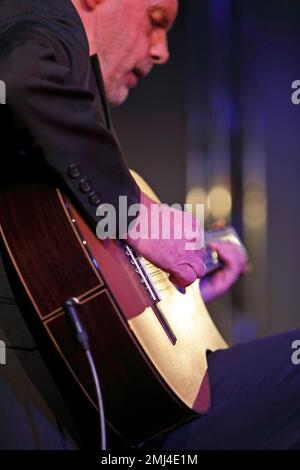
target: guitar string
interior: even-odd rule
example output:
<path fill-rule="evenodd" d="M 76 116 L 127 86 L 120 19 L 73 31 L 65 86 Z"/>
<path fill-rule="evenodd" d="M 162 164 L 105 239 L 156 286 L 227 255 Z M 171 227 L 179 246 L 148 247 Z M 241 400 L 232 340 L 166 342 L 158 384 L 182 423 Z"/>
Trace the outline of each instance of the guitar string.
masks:
<path fill-rule="evenodd" d="M 169 286 L 163 289 L 159 290 L 159 293 L 161 293 L 171 289 L 173 286 Z"/>
<path fill-rule="evenodd" d="M 152 275 L 156 275 L 161 273 L 161 270 L 159 269 L 155 270 L 157 271 L 152 271 L 148 270 L 148 272 Z"/>
<path fill-rule="evenodd" d="M 162 283 L 166 283 L 167 281 L 167 280 L 163 278 L 159 280 L 157 280 L 155 281 L 155 285 L 161 284 Z"/>

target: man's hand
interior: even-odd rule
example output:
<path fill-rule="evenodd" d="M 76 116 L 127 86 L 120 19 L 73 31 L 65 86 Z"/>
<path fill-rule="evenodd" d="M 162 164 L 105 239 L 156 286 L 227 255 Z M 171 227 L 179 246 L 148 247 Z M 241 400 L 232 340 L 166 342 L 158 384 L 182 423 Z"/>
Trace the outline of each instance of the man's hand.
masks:
<path fill-rule="evenodd" d="M 147 260 L 158 267 L 170 274 L 170 280 L 178 286 L 184 288 L 191 284 L 198 278 L 202 277 L 205 272 L 205 268 L 203 260 L 203 250 L 201 240 L 196 238 L 201 238 L 200 228 L 196 219 L 190 213 L 177 210 L 163 204 L 159 204 L 151 199 L 143 193 L 141 193 L 141 210 L 133 228 L 128 232 L 128 244 Z M 162 237 L 162 225 L 166 229 L 166 224 L 169 219 L 170 236 L 168 240 Z M 184 227 L 182 239 L 178 239 L 174 236 L 176 229 L 180 230 L 180 223 Z M 159 233 L 159 237 L 155 239 L 151 234 L 151 227 L 154 232 Z M 151 216 L 151 210 L 154 206 L 157 215 Z M 194 249 L 187 249 L 187 245 L 195 245 Z M 140 232 L 148 237 L 136 236 Z"/>
<path fill-rule="evenodd" d="M 226 293 L 226 292 L 236 281 L 240 275 L 248 271 L 247 258 L 243 249 L 237 244 L 231 242 L 222 241 L 218 242 L 212 242 L 208 245 L 213 249 L 216 250 L 222 263 L 222 268 L 201 280 L 200 287 L 201 294 L 205 303 L 209 302 L 216 299 Z"/>

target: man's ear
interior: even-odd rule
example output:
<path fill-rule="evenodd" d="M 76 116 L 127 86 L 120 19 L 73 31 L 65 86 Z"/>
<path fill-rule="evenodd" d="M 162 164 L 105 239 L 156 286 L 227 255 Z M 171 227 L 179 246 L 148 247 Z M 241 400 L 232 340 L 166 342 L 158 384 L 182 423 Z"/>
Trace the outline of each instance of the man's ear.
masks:
<path fill-rule="evenodd" d="M 85 0 L 86 5 L 87 5 L 90 10 L 94 10 L 97 6 L 102 0 Z"/>

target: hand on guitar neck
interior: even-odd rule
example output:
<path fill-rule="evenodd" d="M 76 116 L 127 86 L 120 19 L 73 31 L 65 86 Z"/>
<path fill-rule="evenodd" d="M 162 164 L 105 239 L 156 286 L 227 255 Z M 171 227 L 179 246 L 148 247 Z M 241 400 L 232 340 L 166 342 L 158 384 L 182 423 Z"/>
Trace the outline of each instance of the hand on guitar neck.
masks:
<path fill-rule="evenodd" d="M 215 300 L 225 294 L 238 279 L 240 275 L 246 273 L 249 269 L 246 252 L 242 245 L 228 241 L 215 241 L 209 242 L 208 247 L 216 252 L 221 263 L 221 267 L 203 278 L 200 283 L 200 289 L 202 297 L 205 303 Z"/>

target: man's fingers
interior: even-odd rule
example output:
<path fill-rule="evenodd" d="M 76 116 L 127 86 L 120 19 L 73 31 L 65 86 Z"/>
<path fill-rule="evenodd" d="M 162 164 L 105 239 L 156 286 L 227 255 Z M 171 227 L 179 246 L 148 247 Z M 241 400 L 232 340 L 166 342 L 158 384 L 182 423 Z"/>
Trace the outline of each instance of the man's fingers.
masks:
<path fill-rule="evenodd" d="M 172 273 L 169 278 L 171 282 L 177 286 L 184 288 L 189 286 L 190 285 L 197 279 L 197 275 L 194 270 L 187 265 L 183 266 L 179 273 Z"/>
<path fill-rule="evenodd" d="M 234 270 L 238 270 L 240 272 L 245 272 L 246 267 L 247 263 L 247 258 L 244 252 L 240 246 L 234 243 L 227 241 L 221 242 L 213 242 L 209 244 L 211 248 L 217 251 L 219 257 L 224 264 L 231 266 Z"/>
<path fill-rule="evenodd" d="M 185 288 L 192 284 L 197 278 L 197 275 L 191 269 L 191 272 L 187 272 L 187 271 L 180 274 L 181 275 L 170 274 L 169 279 L 174 285 L 183 288 Z"/>
<path fill-rule="evenodd" d="M 219 242 L 211 242 L 210 247 L 217 251 L 219 257 L 222 262 L 222 266 L 221 269 L 212 274 L 203 280 L 200 284 L 201 293 L 205 302 L 208 302 L 221 296 L 233 285 L 242 273 L 248 272 L 249 268 L 247 257 L 243 249 L 238 245 L 229 241 L 221 241 Z"/>
<path fill-rule="evenodd" d="M 192 267 L 188 264 L 181 265 L 179 269 L 175 272 L 170 274 L 169 278 L 171 282 L 177 286 L 185 288 L 192 284 L 197 279 L 203 276 L 205 272 L 205 268 L 204 263 L 200 260 L 196 262 L 194 262 Z"/>

